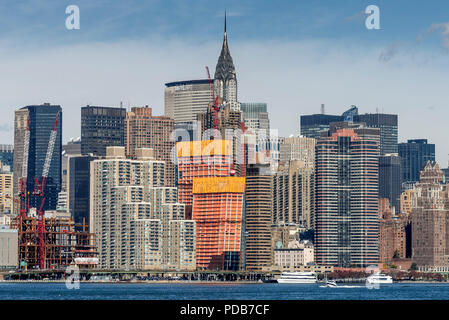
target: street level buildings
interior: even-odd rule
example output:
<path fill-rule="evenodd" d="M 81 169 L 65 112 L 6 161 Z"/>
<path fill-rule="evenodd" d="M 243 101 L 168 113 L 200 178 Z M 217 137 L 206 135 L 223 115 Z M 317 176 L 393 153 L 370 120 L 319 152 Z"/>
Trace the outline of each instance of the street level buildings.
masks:
<path fill-rule="evenodd" d="M 0 269 L 16 269 L 18 266 L 18 231 L 15 229 L 10 229 L 9 227 L 0 225 Z"/>
<path fill-rule="evenodd" d="M 174 129 L 174 120 L 165 116 L 152 116 L 152 108 L 147 107 L 133 107 L 130 112 L 127 112 L 125 123 L 126 130 L 125 135 L 126 156 L 132 158 L 136 156 L 136 150 L 139 148 L 149 148 L 153 149 L 155 159 L 160 160 L 165 162 L 165 171 L 166 186 L 175 186 L 175 176 L 174 157 L 171 156 L 174 150 L 175 142 L 170 139 Z"/>

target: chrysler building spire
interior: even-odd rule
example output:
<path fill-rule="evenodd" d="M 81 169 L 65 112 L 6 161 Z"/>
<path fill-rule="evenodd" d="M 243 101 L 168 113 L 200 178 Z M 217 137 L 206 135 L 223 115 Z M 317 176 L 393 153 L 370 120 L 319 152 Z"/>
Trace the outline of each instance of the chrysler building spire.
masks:
<path fill-rule="evenodd" d="M 221 51 L 216 67 L 214 79 L 214 86 L 217 97 L 223 98 L 223 102 L 231 105 L 231 109 L 238 108 L 237 103 L 237 82 L 235 69 L 228 45 L 227 36 L 227 30 L 226 13 L 225 11 L 224 26 L 224 37 Z"/>

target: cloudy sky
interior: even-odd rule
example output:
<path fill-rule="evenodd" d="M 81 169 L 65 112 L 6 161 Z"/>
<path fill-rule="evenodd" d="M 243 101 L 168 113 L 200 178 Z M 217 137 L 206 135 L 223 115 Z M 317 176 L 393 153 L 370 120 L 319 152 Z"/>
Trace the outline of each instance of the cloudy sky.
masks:
<path fill-rule="evenodd" d="M 437 160 L 446 168 L 448 160 L 449 142 L 447 123 L 449 118 L 449 6 L 448 1 L 358 1 L 238 1 L 175 1 L 39 0 L 0 0 L 0 143 L 12 143 L 14 110 L 23 106 L 48 102 L 63 106 L 63 141 L 80 135 L 80 106 L 89 105 L 119 106 L 121 100 L 125 106 L 151 105 L 154 114 L 163 114 L 164 83 L 179 80 L 206 78 L 205 65 L 214 70 L 222 43 L 224 10 L 228 11 L 228 38 L 238 77 L 240 102 L 268 102 L 272 127 L 277 128 L 282 136 L 299 133 L 299 115 L 319 112 L 321 103 L 325 104 L 327 113 L 340 114 L 351 105 L 357 105 L 362 113 L 376 111 L 399 114 L 399 141 L 416 138 L 426 138 L 436 144 Z M 65 25 L 67 5 L 77 5 L 80 10 L 80 30 L 67 30 Z M 380 9 L 380 30 L 368 30 L 365 26 L 367 5 L 377 5 Z"/>

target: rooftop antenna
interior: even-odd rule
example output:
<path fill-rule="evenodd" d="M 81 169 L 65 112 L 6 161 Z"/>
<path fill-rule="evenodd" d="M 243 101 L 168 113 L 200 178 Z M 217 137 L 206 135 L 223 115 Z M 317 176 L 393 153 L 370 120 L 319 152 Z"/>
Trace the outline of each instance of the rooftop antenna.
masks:
<path fill-rule="evenodd" d="M 321 104 L 321 114 L 323 114 L 324 116 L 325 112 L 325 105 L 323 104 Z"/>

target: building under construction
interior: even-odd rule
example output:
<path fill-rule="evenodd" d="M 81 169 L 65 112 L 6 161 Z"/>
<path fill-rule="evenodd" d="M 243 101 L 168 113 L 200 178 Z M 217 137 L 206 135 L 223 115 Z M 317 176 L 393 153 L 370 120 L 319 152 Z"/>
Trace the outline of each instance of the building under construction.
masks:
<path fill-rule="evenodd" d="M 43 237 L 43 251 L 40 251 L 39 222 L 39 217 L 26 216 L 28 217 L 18 216 L 11 221 L 11 228 L 18 229 L 18 255 L 20 268 L 27 269 L 42 269 L 41 264 L 43 260 L 43 269 L 60 269 L 71 264 L 75 264 L 81 268 L 86 268 L 95 267 L 98 262 L 94 235 L 88 232 L 88 226 L 85 224 L 75 224 L 70 217 L 49 217 L 46 213 L 47 217 L 43 217 L 43 224 L 44 228 Z M 41 256 L 40 252 L 43 252 L 44 257 L 41 261 Z"/>

